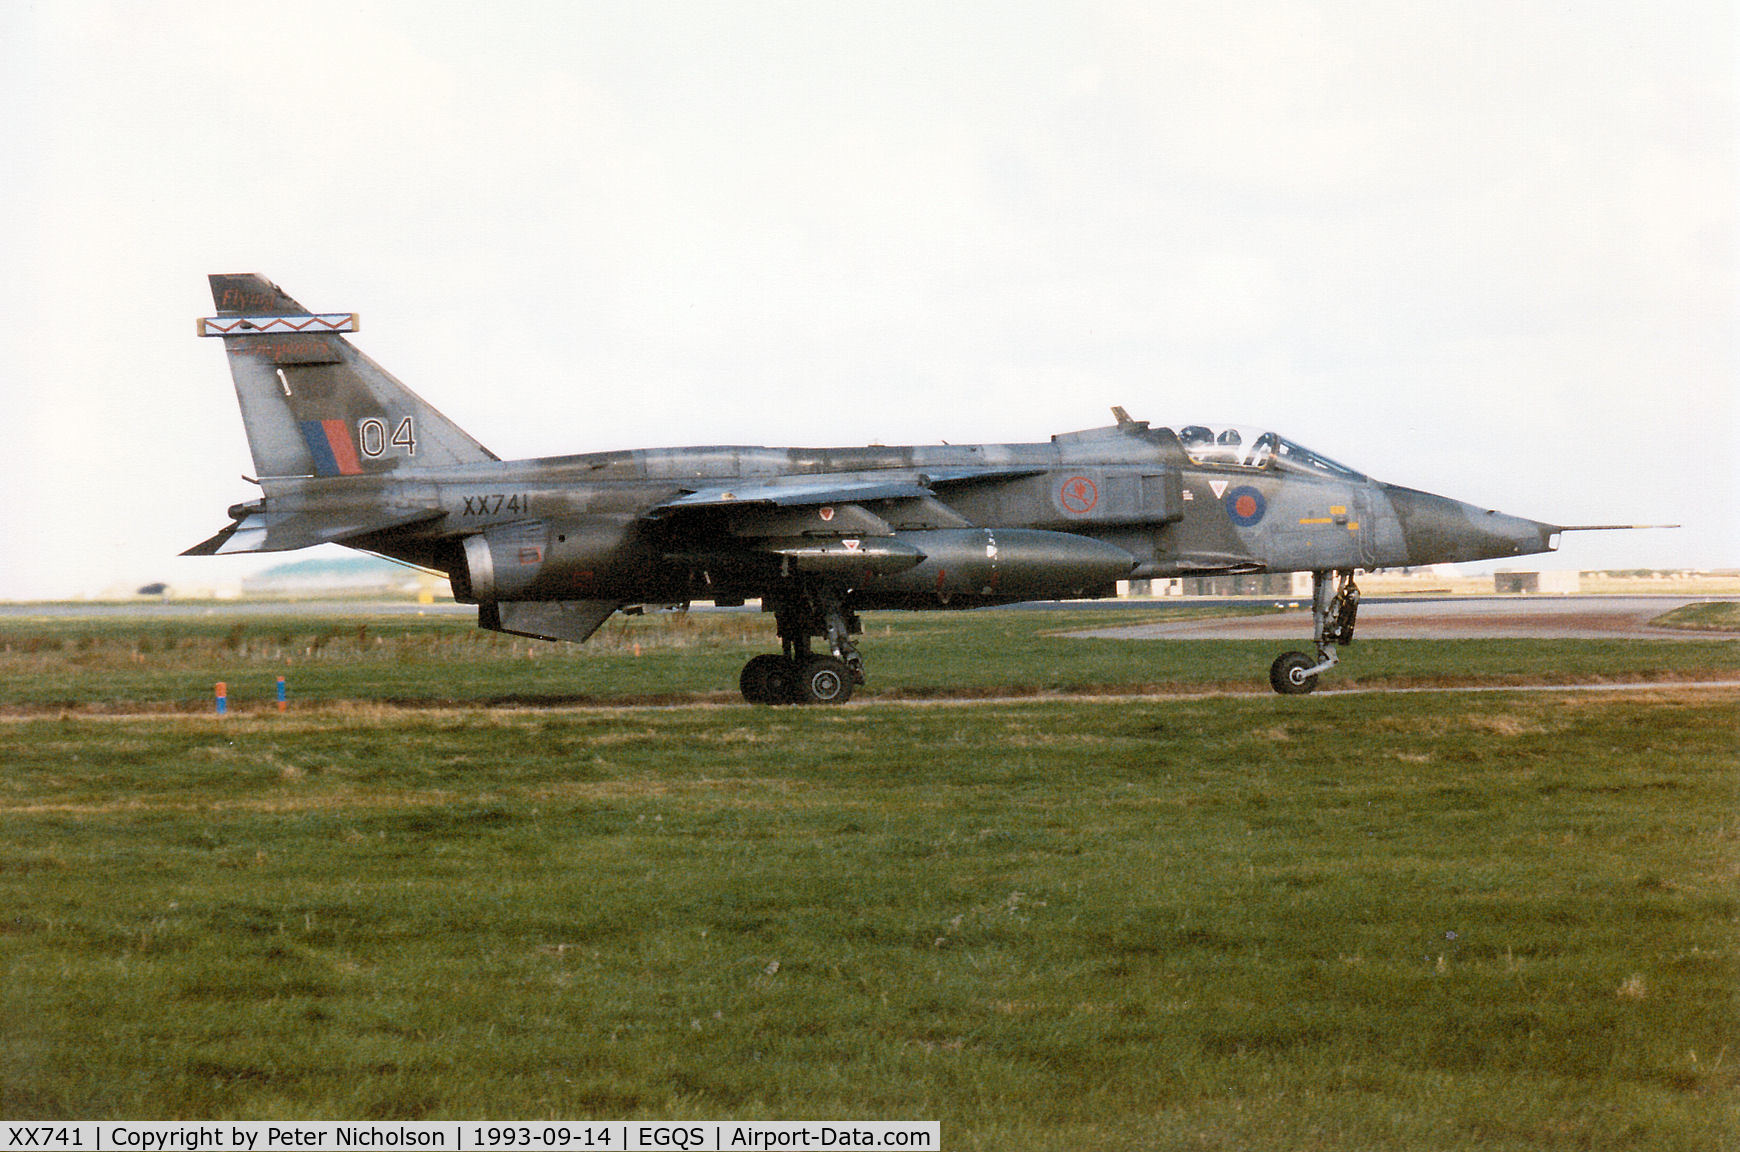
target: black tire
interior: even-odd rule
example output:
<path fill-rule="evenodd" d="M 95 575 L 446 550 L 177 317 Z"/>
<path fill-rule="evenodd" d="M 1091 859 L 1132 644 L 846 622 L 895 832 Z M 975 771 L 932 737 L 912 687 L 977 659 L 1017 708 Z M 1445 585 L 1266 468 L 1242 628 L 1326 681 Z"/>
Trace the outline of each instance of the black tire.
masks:
<path fill-rule="evenodd" d="M 1301 695 L 1311 693 L 1317 685 L 1318 678 L 1316 674 L 1304 675 L 1305 671 L 1318 663 L 1305 653 L 1291 650 L 1279 656 L 1273 663 L 1270 670 L 1270 684 L 1277 693 L 1288 695 Z"/>
<path fill-rule="evenodd" d="M 745 665 L 740 676 L 740 690 L 745 701 L 754 704 L 781 704 L 794 702 L 796 670 L 782 655 L 764 654 L 753 658 Z"/>
<path fill-rule="evenodd" d="M 800 670 L 796 690 L 796 698 L 800 703 L 819 704 L 842 704 L 850 700 L 854 687 L 854 680 L 850 670 L 844 662 L 833 656 L 816 656 L 805 663 Z"/>

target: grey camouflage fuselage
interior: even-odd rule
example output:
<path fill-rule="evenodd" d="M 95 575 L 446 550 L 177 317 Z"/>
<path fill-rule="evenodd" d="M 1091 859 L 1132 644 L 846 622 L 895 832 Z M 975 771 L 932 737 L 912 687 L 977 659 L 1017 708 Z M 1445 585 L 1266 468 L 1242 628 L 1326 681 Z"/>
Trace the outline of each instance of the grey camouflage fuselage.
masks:
<path fill-rule="evenodd" d="M 350 314 L 313 315 L 256 274 L 212 276 L 219 315 L 200 324 L 225 344 L 263 496 L 231 509 L 232 523 L 190 554 L 277 551 L 333 542 L 445 573 L 460 601 L 477 603 L 482 626 L 549 639 L 583 640 L 614 611 L 632 606 L 758 600 L 779 617 L 784 663 L 745 669 L 744 693 L 755 699 L 842 699 L 863 676 L 853 635 L 858 609 L 950 607 L 1108 596 L 1119 580 L 1200 574 L 1308 571 L 1319 574 L 1318 659 L 1308 679 L 1334 660 L 1326 646 L 1352 638 L 1353 570 L 1511 557 L 1551 550 L 1563 528 L 1376 481 L 1274 434 L 1222 424 L 1156 428 L 1114 409 L 1117 423 L 1032 443 L 807 449 L 734 446 L 650 449 L 502 461 L 356 349 L 342 334 L 356 329 Z M 845 686 L 819 698 L 803 680 L 812 666 Z M 810 637 L 825 638 L 831 656 L 812 654 Z"/>

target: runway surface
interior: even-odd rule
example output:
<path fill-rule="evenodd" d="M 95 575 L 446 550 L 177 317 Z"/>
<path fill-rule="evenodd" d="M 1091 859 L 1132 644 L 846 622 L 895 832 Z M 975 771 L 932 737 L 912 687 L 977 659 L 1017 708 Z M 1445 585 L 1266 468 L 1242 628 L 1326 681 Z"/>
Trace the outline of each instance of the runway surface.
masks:
<path fill-rule="evenodd" d="M 1727 598 L 1687 596 L 1505 596 L 1432 599 L 1367 598 L 1359 609 L 1357 633 L 1359 639 L 1466 639 L 1521 638 L 1700 640 L 1740 638 L 1740 633 L 1653 628 L 1648 621 L 1683 605 Z M 473 616 L 476 607 L 444 601 L 429 605 L 389 601 L 323 599 L 303 601 L 193 601 L 141 603 L 0 603 L 0 619 L 130 618 L 151 620 L 192 619 L 226 616 Z M 1311 624 L 1307 607 L 1272 615 L 1164 621 L 1141 625 L 1073 630 L 1066 634 L 1086 638 L 1205 640 L 1310 638 Z M 1211 606 L 1212 600 L 1135 601 L 1108 599 L 1095 601 L 1043 602 L 1008 606 L 1012 609 L 1124 610 L 1145 606 Z M 1250 598 L 1223 602 L 1234 605 L 1270 605 L 1275 599 Z M 756 612 L 756 607 L 722 609 L 700 604 L 697 611 Z"/>
<path fill-rule="evenodd" d="M 1356 631 L 1357 639 L 1605 639 L 1704 640 L 1740 638 L 1740 634 L 1651 627 L 1648 621 L 1687 604 L 1705 602 L 1705 597 L 1520 597 L 1510 596 L 1428 600 L 1367 600 L 1360 605 Z M 1121 627 L 1072 631 L 1071 636 L 1090 638 L 1171 640 L 1309 639 L 1313 627 L 1308 609 L 1270 615 L 1203 620 L 1182 620 Z"/>
<path fill-rule="evenodd" d="M 248 601 L 206 599 L 173 601 L 19 602 L 0 603 L 0 618 L 81 619 L 193 619 L 226 616 L 328 616 L 335 615 L 374 616 L 475 615 L 476 607 L 443 600 L 429 605 L 400 601 L 333 598 L 329 599 Z"/>

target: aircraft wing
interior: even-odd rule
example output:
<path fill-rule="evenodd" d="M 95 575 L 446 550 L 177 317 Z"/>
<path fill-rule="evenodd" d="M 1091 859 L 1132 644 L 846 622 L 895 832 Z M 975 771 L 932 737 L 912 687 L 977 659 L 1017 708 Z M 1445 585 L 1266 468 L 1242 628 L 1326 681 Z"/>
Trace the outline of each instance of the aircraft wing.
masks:
<path fill-rule="evenodd" d="M 864 481 L 839 478 L 817 477 L 815 482 L 800 484 L 744 484 L 703 488 L 671 499 L 648 510 L 645 514 L 647 518 L 660 519 L 686 510 L 752 504 L 792 507 L 836 503 L 854 503 L 868 500 L 914 498 L 930 495 L 930 488 L 911 481 Z"/>
<path fill-rule="evenodd" d="M 678 537 L 668 557 L 704 565 L 756 557 L 775 559 L 788 570 L 852 578 L 897 573 L 922 563 L 926 555 L 911 544 L 897 539 L 896 528 L 885 519 L 888 504 L 903 506 L 900 521 L 920 520 L 930 528 L 967 528 L 970 523 L 939 499 L 937 490 L 979 482 L 997 482 L 1044 472 L 1042 468 L 953 468 L 893 476 L 838 473 L 706 487 L 680 494 L 646 511 L 644 518 L 673 526 L 679 531 L 686 516 L 707 516 L 709 523 L 699 536 Z"/>
<path fill-rule="evenodd" d="M 934 471 L 907 478 L 866 477 L 856 474 L 820 474 L 789 482 L 737 483 L 705 487 L 687 492 L 651 508 L 643 515 L 650 519 L 662 519 L 687 510 L 749 504 L 795 507 L 931 497 L 938 486 L 957 485 L 979 481 L 1002 481 L 1041 473 L 1044 469 L 1028 468 L 959 468 Z"/>
<path fill-rule="evenodd" d="M 295 550 L 323 543 L 342 542 L 371 534 L 410 526 L 439 518 L 444 511 L 424 509 L 409 513 L 381 513 L 336 519 L 324 513 L 319 515 L 294 513 L 285 516 L 251 513 L 232 523 L 213 536 L 185 551 L 181 555 L 210 555 Z"/>

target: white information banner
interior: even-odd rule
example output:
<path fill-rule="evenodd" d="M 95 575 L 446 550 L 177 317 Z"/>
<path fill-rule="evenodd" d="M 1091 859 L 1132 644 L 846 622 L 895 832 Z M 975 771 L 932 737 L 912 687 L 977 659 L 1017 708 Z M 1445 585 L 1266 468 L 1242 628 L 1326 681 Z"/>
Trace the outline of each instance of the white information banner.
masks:
<path fill-rule="evenodd" d="M 548 1121 L 462 1121 L 351 1122 L 333 1121 L 237 1122 L 189 1121 L 100 1121 L 57 1123 L 5 1122 L 0 1152 L 205 1152 L 343 1152 L 354 1149 L 385 1150 L 431 1149 L 441 1152 L 522 1152 L 732 1152 L 736 1150 L 877 1149 L 941 1149 L 939 1121 L 716 1121 L 694 1122 L 636 1121 L 586 1122 Z"/>

